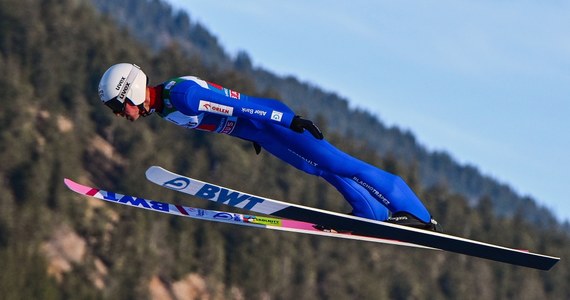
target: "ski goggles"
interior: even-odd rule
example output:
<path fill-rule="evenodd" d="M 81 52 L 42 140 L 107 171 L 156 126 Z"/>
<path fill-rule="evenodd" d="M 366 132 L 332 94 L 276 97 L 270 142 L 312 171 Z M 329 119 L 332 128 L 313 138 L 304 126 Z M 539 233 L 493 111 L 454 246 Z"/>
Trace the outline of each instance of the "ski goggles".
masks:
<path fill-rule="evenodd" d="M 139 114 L 143 117 L 145 117 L 151 115 L 154 111 L 154 109 L 148 110 L 144 107 L 144 103 L 143 103 L 139 105 L 134 104 L 129 98 L 126 98 L 126 102 L 122 103 L 116 99 L 109 100 L 108 102 L 110 102 L 113 100 L 117 100 L 112 103 L 107 104 L 107 101 L 105 104 L 112 109 L 114 114 L 123 114 L 125 109 L 125 103 L 128 101 L 131 105 L 136 106 L 139 110 Z"/>
<path fill-rule="evenodd" d="M 123 112 L 125 108 L 125 103 L 122 102 L 117 99 L 117 97 L 115 97 L 104 103 L 104 104 L 110 108 L 111 108 L 114 114 L 119 114 Z M 127 98 L 129 101 L 131 100 Z"/>

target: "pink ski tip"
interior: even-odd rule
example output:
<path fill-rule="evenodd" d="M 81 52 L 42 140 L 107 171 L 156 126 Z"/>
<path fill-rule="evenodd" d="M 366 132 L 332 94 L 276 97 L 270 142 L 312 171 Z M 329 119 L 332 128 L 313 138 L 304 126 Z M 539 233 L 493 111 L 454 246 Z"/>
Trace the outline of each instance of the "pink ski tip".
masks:
<path fill-rule="evenodd" d="M 64 182 L 69 189 L 78 193 L 86 195 L 92 195 L 92 188 L 82 185 L 73 181 L 73 180 L 66 178 L 64 178 Z"/>

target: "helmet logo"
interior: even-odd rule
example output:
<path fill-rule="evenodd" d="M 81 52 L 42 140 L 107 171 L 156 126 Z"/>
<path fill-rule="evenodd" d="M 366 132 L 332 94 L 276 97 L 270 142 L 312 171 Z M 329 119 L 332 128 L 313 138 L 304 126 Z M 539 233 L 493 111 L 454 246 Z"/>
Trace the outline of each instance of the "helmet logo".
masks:
<path fill-rule="evenodd" d="M 122 85 L 126 78 L 125 77 L 121 77 L 120 81 L 119 82 L 116 87 L 116 90 L 119 91 Z"/>
<path fill-rule="evenodd" d="M 129 82 L 127 82 L 118 97 L 119 99 L 124 100 L 127 92 L 128 92 L 129 88 L 131 83 Z"/>

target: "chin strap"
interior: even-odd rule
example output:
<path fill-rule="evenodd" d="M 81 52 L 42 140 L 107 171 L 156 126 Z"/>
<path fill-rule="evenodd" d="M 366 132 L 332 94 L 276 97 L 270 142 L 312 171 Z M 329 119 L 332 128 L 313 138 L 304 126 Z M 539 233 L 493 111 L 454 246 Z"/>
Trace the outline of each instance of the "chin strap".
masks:
<path fill-rule="evenodd" d="M 155 109 L 152 109 L 148 110 L 144 107 L 144 103 L 143 103 L 139 105 L 138 104 L 139 113 L 142 117 L 146 117 L 154 113 Z"/>

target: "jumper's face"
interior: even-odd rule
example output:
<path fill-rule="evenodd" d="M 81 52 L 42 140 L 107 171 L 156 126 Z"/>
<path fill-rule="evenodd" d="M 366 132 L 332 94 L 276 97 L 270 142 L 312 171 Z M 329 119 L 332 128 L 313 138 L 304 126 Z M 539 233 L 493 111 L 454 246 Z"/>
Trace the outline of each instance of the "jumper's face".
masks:
<path fill-rule="evenodd" d="M 136 121 L 141 115 L 139 108 L 131 103 L 130 101 L 127 101 L 125 105 L 124 110 L 121 112 L 115 114 L 118 116 L 125 117 L 127 120 L 132 121 Z"/>
<path fill-rule="evenodd" d="M 124 106 L 124 108 L 122 112 L 120 112 L 114 113 L 118 116 L 124 117 L 128 120 L 133 122 L 134 121 L 135 121 L 144 114 L 144 110 L 140 109 L 139 107 L 135 105 L 129 100 L 127 100 Z M 150 94 L 147 87 L 145 100 L 144 104 L 144 108 L 148 111 L 150 107 Z"/>

